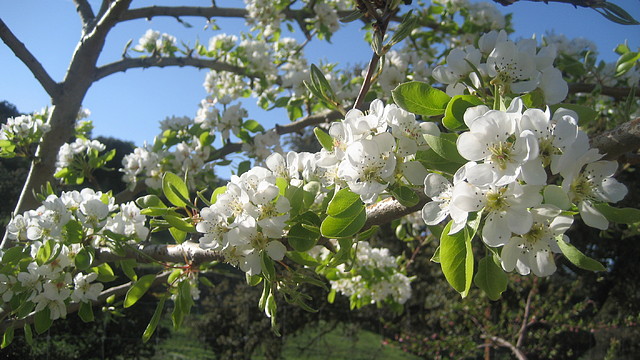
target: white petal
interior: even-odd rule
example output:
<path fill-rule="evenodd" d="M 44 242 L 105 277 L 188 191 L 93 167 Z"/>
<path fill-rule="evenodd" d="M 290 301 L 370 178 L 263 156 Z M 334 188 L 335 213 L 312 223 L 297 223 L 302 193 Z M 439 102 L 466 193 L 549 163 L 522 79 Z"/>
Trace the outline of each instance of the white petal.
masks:
<path fill-rule="evenodd" d="M 482 240 L 488 245 L 492 247 L 496 247 L 501 246 L 506 244 L 511 237 L 511 232 L 508 228 L 508 225 L 503 216 L 501 219 L 502 214 L 494 212 L 488 215 L 482 230 Z"/>
<path fill-rule="evenodd" d="M 521 235 L 527 233 L 531 228 L 533 224 L 533 219 L 532 215 L 528 210 L 524 209 L 512 209 L 506 211 L 505 217 L 506 223 L 510 231 L 517 234 Z"/>
<path fill-rule="evenodd" d="M 605 178 L 599 188 L 598 195 L 605 201 L 614 203 L 619 201 L 623 199 L 627 195 L 628 191 L 627 187 L 623 184 L 613 178 Z"/>
<path fill-rule="evenodd" d="M 602 230 L 607 230 L 609 223 L 605 216 L 600 213 L 594 208 L 590 202 L 585 200 L 578 204 L 578 208 L 581 216 L 585 224 L 592 227 Z"/>
<path fill-rule="evenodd" d="M 267 244 L 267 245 L 265 249 L 268 255 L 274 260 L 279 261 L 283 259 L 287 249 L 286 248 L 280 241 L 272 241 Z"/>
<path fill-rule="evenodd" d="M 502 266 L 505 271 L 510 272 L 514 270 L 518 259 L 520 256 L 522 250 L 519 246 L 523 243 L 523 239 L 519 237 L 512 237 L 504 246 L 501 253 L 501 260 Z"/>
<path fill-rule="evenodd" d="M 427 225 L 435 225 L 441 222 L 448 216 L 449 212 L 446 206 L 442 202 L 434 201 L 426 203 L 422 210 L 422 217 Z"/>
<path fill-rule="evenodd" d="M 424 182 L 425 189 L 424 190 L 425 194 L 431 198 L 438 196 L 450 188 L 451 184 L 446 178 L 439 174 L 434 173 L 430 173 L 425 177 Z"/>

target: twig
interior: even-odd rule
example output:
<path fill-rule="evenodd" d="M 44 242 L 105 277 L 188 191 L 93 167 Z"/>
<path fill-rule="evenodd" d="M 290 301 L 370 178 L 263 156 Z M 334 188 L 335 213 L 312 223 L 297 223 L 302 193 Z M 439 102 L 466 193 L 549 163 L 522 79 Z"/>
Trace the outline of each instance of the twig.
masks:
<path fill-rule="evenodd" d="M 226 71 L 235 73 L 240 75 L 258 78 L 259 76 L 248 73 L 246 69 L 241 67 L 221 62 L 215 60 L 189 57 L 147 57 L 143 58 L 125 58 L 100 67 L 96 71 L 95 79 L 96 81 L 118 72 L 124 72 L 129 69 L 138 68 L 163 67 L 176 66 L 183 67 L 188 66 L 203 69 L 210 69 L 220 71 Z"/>
<path fill-rule="evenodd" d="M 527 297 L 525 305 L 523 317 L 522 324 L 518 333 L 518 337 L 516 343 L 516 347 L 520 348 L 523 344 L 526 331 L 528 327 L 529 316 L 531 305 L 532 298 L 536 291 L 537 287 L 538 278 L 534 277 L 532 286 Z"/>
<path fill-rule="evenodd" d="M 487 335 L 484 335 L 481 337 L 490 339 L 496 345 L 510 349 L 511 351 L 515 356 L 518 360 L 527 360 L 527 358 L 525 354 L 519 349 L 511 343 L 508 341 L 500 337 Z"/>
<path fill-rule="evenodd" d="M 3 41 L 11 50 L 27 67 L 42 86 L 49 96 L 55 101 L 59 96 L 61 92 L 61 88 L 59 84 L 54 81 L 47 72 L 42 65 L 20 40 L 15 36 L 1 18 L 0 20 L 0 37 Z"/>

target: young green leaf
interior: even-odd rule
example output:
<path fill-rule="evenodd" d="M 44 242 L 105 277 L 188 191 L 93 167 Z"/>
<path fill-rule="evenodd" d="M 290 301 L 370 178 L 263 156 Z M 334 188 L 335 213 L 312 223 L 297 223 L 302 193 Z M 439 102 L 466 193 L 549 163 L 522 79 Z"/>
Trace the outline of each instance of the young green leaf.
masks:
<path fill-rule="evenodd" d="M 364 210 L 364 205 L 359 195 L 352 192 L 347 188 L 343 188 L 335 194 L 329 203 L 326 211 L 327 215 L 337 218 L 351 218 L 360 213 L 363 208 Z"/>
<path fill-rule="evenodd" d="M 315 129 L 314 127 L 314 133 L 318 141 L 325 150 L 329 151 L 333 151 L 334 144 L 333 143 L 333 139 L 330 135 L 320 128 L 316 127 Z"/>
<path fill-rule="evenodd" d="M 42 334 L 51 327 L 52 323 L 50 316 L 50 308 L 46 308 L 36 313 L 35 312 L 34 323 L 35 329 L 38 334 Z"/>
<path fill-rule="evenodd" d="M 559 238 L 557 242 L 562 252 L 569 261 L 578 267 L 582 269 L 593 271 L 606 271 L 605 267 L 597 261 L 585 255 L 579 250 L 572 245 Z"/>
<path fill-rule="evenodd" d="M 406 186 L 401 185 L 401 186 L 394 187 L 390 189 L 391 193 L 397 201 L 401 204 L 406 207 L 411 207 L 415 205 L 421 200 L 414 190 Z"/>
<path fill-rule="evenodd" d="M 13 340 L 14 336 L 14 330 L 13 326 L 9 326 L 5 331 L 3 338 L 2 344 L 0 345 L 0 349 L 3 349 L 10 345 Z"/>
<path fill-rule="evenodd" d="M 595 208 L 610 221 L 615 223 L 632 224 L 636 223 L 640 223 L 640 209 L 632 208 L 620 208 L 612 207 L 605 203 L 600 204 L 596 204 Z"/>
<path fill-rule="evenodd" d="M 366 210 L 363 206 L 357 215 L 350 217 L 338 218 L 331 216 L 327 216 L 321 225 L 320 229 L 322 235 L 328 238 L 350 237 L 356 234 L 363 227 L 366 222 Z"/>
<path fill-rule="evenodd" d="M 124 302 L 123 307 L 127 308 L 133 305 L 146 293 L 153 283 L 156 277 L 156 274 L 149 274 L 141 277 L 131 287 L 127 292 Z"/>
<path fill-rule="evenodd" d="M 418 115 L 429 116 L 435 116 L 444 114 L 447 104 L 451 98 L 448 95 L 440 90 L 433 88 L 426 83 L 415 81 L 401 84 L 392 91 L 392 95 L 395 103 L 405 110 Z"/>
<path fill-rule="evenodd" d="M 471 95 L 456 95 L 448 102 L 442 122 L 445 127 L 450 130 L 455 130 L 464 128 L 467 126 L 464 122 L 464 114 L 467 109 L 476 106 L 484 104 L 478 97 Z"/>
<path fill-rule="evenodd" d="M 145 343 L 148 341 L 155 331 L 159 322 L 164 306 L 166 299 L 165 295 L 160 299 L 152 317 L 143 334 L 142 337 L 143 342 Z"/>
<path fill-rule="evenodd" d="M 456 141 L 458 136 L 454 133 L 443 133 L 439 136 L 435 136 L 430 134 L 424 134 L 423 136 L 430 147 L 435 152 L 440 156 L 452 162 L 459 164 L 464 164 L 468 161 L 460 155 L 457 149 Z"/>
<path fill-rule="evenodd" d="M 308 226 L 303 226 L 307 224 L 298 223 L 293 225 L 289 231 L 287 236 L 289 244 L 293 247 L 293 249 L 300 252 L 304 252 L 309 250 L 315 246 L 320 236 L 319 230 L 316 226 L 314 232 L 314 227 Z"/>
<path fill-rule="evenodd" d="M 499 299 L 501 295 L 507 288 L 508 279 L 507 276 L 500 266 L 497 265 L 494 260 L 492 255 L 488 255 L 479 261 L 478 270 L 474 279 L 474 284 L 484 291 L 491 300 L 495 301 Z"/>
<path fill-rule="evenodd" d="M 445 227 L 441 235 L 439 258 L 442 270 L 447 280 L 454 289 L 460 293 L 465 298 L 471 286 L 474 268 L 474 263 L 471 239 L 468 235 L 466 227 L 462 230 L 455 234 L 448 235 L 453 222 L 451 220 Z"/>
<path fill-rule="evenodd" d="M 170 172 L 164 174 L 162 181 L 162 187 L 163 193 L 167 199 L 174 205 L 178 207 L 187 207 L 189 203 L 189 192 L 187 187 L 183 180 L 178 176 Z"/>
<path fill-rule="evenodd" d="M 94 321 L 94 317 L 92 305 L 90 302 L 84 302 L 80 304 L 80 307 L 78 311 L 78 314 L 82 321 L 86 323 Z"/>

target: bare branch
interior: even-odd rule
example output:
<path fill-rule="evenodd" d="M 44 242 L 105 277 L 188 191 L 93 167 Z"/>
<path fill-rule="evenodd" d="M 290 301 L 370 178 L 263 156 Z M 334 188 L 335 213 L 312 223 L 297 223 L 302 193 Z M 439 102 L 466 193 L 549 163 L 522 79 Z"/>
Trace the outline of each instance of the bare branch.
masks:
<path fill-rule="evenodd" d="M 601 5 L 607 1 L 605 0 L 524 0 L 522 1 L 537 2 L 542 2 L 546 3 L 553 2 L 561 3 L 570 4 L 576 7 L 583 7 L 588 8 L 596 6 Z M 492 0 L 495 2 L 505 6 L 511 5 L 522 0 Z"/>
<path fill-rule="evenodd" d="M 502 338 L 495 336 L 490 336 L 484 335 L 481 337 L 489 339 L 497 345 L 503 347 L 510 349 L 511 351 L 518 360 L 527 360 L 527 358 L 525 354 L 519 349 L 514 345 L 508 341 Z"/>
<path fill-rule="evenodd" d="M 537 282 L 538 278 L 534 277 L 533 283 L 527 297 L 524 309 L 523 320 L 519 331 L 517 341 L 515 346 L 519 348 L 523 346 L 525 336 L 528 326 L 530 312 L 531 304 L 533 297 L 537 289 Z"/>
<path fill-rule="evenodd" d="M 78 13 L 85 28 L 96 18 L 91 7 L 87 0 L 73 0 L 76 5 L 76 10 Z"/>
<path fill-rule="evenodd" d="M 124 284 L 112 287 L 101 292 L 96 301 L 92 301 L 92 306 L 103 305 L 108 297 L 116 295 L 116 297 L 123 296 L 129 289 L 133 283 L 129 282 Z M 12 320 L 5 320 L 0 325 L 0 331 L 4 332 L 8 326 L 12 326 L 15 328 L 20 328 L 27 324 L 32 324 L 35 320 L 35 312 L 22 319 Z M 153 286 L 157 286 L 167 281 L 168 278 L 171 272 L 167 271 L 162 273 L 157 276 L 152 285 Z M 81 303 L 70 303 L 67 307 L 67 315 L 78 311 L 80 307 Z"/>
<path fill-rule="evenodd" d="M 0 37 L 3 41 L 11 50 L 27 67 L 42 86 L 49 96 L 53 99 L 58 98 L 61 92 L 61 88 L 59 84 L 54 81 L 47 72 L 42 65 L 26 47 L 11 31 L 1 18 L 0 20 Z"/>
<path fill-rule="evenodd" d="M 139 262 L 148 263 L 152 262 L 171 263 L 183 263 L 187 262 L 196 265 L 204 262 L 219 261 L 225 260 L 223 256 L 215 251 L 202 249 L 196 242 L 186 241 L 179 245 L 152 244 L 146 245 L 138 245 L 134 248 L 126 250 L 124 254 L 119 254 L 110 249 L 104 248 L 100 248 L 96 250 L 96 261 L 101 262 L 108 262 L 129 259 L 134 259 Z"/>
<path fill-rule="evenodd" d="M 189 16 L 209 18 L 218 17 L 245 18 L 248 15 L 248 11 L 243 8 L 231 8 L 209 7 L 181 6 L 172 7 L 170 6 L 149 6 L 151 7 L 146 7 L 131 9 L 124 13 L 120 20 L 121 21 L 125 21 L 137 19 L 150 19 L 159 16 L 180 17 Z"/>
<path fill-rule="evenodd" d="M 623 87 L 616 87 L 600 86 L 599 88 L 600 94 L 613 97 L 618 100 L 623 100 L 629 97 L 631 93 L 631 89 Z M 573 83 L 569 85 L 569 93 L 591 93 L 596 89 L 597 85 L 593 84 L 581 83 Z M 640 97 L 640 92 L 636 91 L 635 97 Z"/>
<path fill-rule="evenodd" d="M 386 223 L 419 210 L 426 204 L 429 199 L 422 190 L 415 193 L 419 196 L 420 200 L 417 204 L 411 207 L 407 207 L 392 198 L 388 198 L 367 207 L 366 211 L 367 215 L 367 219 L 363 229 L 367 229 L 372 226 Z"/>
<path fill-rule="evenodd" d="M 129 69 L 137 68 L 164 67 L 174 66 L 183 67 L 188 66 L 200 69 L 207 69 L 232 72 L 237 74 L 256 78 L 259 76 L 248 73 L 245 68 L 221 62 L 215 60 L 189 57 L 147 57 L 145 58 L 125 58 L 115 62 L 99 67 L 96 72 L 95 81 L 118 72 L 124 72 Z"/>
<path fill-rule="evenodd" d="M 244 18 L 248 16 L 248 11 L 243 8 L 227 8 L 214 6 L 210 7 L 184 6 L 178 6 L 174 7 L 168 6 L 152 6 L 140 8 L 130 9 L 120 18 L 120 21 L 125 21 L 139 19 L 149 19 L 160 16 L 166 16 L 178 18 L 187 16 L 202 17 L 209 19 L 215 17 L 238 18 Z M 302 20 L 309 18 L 314 17 L 314 13 L 305 8 L 297 10 L 293 9 L 287 9 L 283 10 L 283 14 L 289 19 Z M 337 16 L 342 17 L 350 14 L 350 11 L 339 11 Z"/>
<path fill-rule="evenodd" d="M 326 110 L 318 114 L 308 116 L 294 122 L 289 123 L 284 125 L 280 125 L 276 124 L 275 129 L 278 134 L 282 135 L 301 131 L 306 127 L 320 124 L 324 123 L 328 123 L 343 118 L 342 114 L 338 111 L 332 110 Z"/>
<path fill-rule="evenodd" d="M 601 153 L 606 154 L 605 159 L 615 159 L 628 152 L 638 150 L 640 147 L 640 118 L 635 118 L 637 119 L 625 123 L 610 131 L 606 132 L 591 139 L 591 146 L 599 149 Z"/>

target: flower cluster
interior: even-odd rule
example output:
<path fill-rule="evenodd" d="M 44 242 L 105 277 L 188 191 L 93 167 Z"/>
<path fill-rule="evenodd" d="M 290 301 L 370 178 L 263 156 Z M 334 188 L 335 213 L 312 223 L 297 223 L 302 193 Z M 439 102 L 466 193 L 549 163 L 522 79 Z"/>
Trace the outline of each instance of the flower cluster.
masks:
<path fill-rule="evenodd" d="M 0 134 L 0 157 L 4 152 L 9 156 L 14 153 L 23 156 L 30 154 L 28 147 L 32 144 L 37 144 L 45 133 L 50 130 L 50 126 L 43 121 L 42 115 L 34 115 L 36 116 L 25 115 L 14 117 L 9 117 L 6 123 L 1 125 Z"/>
<path fill-rule="evenodd" d="M 360 241 L 355 245 L 356 251 L 353 267 L 347 271 L 345 263 L 340 265 L 329 277 L 332 290 L 349 297 L 352 303 L 358 307 L 371 303 L 381 303 L 387 301 L 403 304 L 411 297 L 410 279 L 398 269 L 398 259 L 390 254 L 387 248 L 373 248 L 368 242 Z"/>
<path fill-rule="evenodd" d="M 202 248 L 219 251 L 224 255 L 227 262 L 240 267 L 244 271 L 251 275 L 259 274 L 265 269 L 261 269 L 261 257 L 264 253 L 274 260 L 282 260 L 286 251 L 286 247 L 280 240 L 284 233 L 286 222 L 289 218 L 290 203 L 288 199 L 280 194 L 280 190 L 276 184 L 276 176 L 271 170 L 261 167 L 255 167 L 239 176 L 232 176 L 223 193 L 218 194 L 215 203 L 208 207 L 203 208 L 200 213 L 201 220 L 196 224 L 196 230 L 203 234 L 199 241 Z"/>
<path fill-rule="evenodd" d="M 177 50 L 175 37 L 165 33 L 149 29 L 145 33 L 139 40 L 138 44 L 132 49 L 139 52 L 147 52 L 153 55 L 169 56 L 174 54 Z"/>
<path fill-rule="evenodd" d="M 528 93 L 538 89 L 542 91 L 546 104 L 557 104 L 567 96 L 568 90 L 568 84 L 563 80 L 561 71 L 552 66 L 556 56 L 556 48 L 552 46 L 546 46 L 538 50 L 536 39 L 523 39 L 516 42 L 508 40 L 506 32 L 502 31 L 492 31 L 480 37 L 477 47 L 470 45 L 460 48 L 453 49 L 446 58 L 446 65 L 437 66 L 433 71 L 432 75 L 436 81 L 447 85 L 447 92 L 450 96 L 463 94 L 465 90 L 474 93 L 482 88 L 483 84 L 491 84 L 498 87 L 501 94 L 515 93 L 520 94 Z"/>
<path fill-rule="evenodd" d="M 596 208 L 596 204 L 620 201 L 627 193 L 626 187 L 613 178 L 617 166 L 616 162 L 603 160 L 597 149 L 590 149 L 587 134 L 578 129 L 576 112 L 560 108 L 552 115 L 549 110 L 529 109 L 524 110 L 520 99 L 516 97 L 507 111 L 490 110 L 484 105 L 468 109 L 463 117 L 470 131 L 461 134 L 457 141 L 458 152 L 469 162 L 458 170 L 451 183 L 440 174 L 429 174 L 425 179 L 425 192 L 432 200 L 423 207 L 423 218 L 428 225 L 437 224 L 449 216 L 453 219 L 449 234 L 457 233 L 464 227 L 470 213 L 481 213 L 484 221 L 480 236 L 485 244 L 491 247 L 502 247 L 502 267 L 509 272 L 515 268 L 524 275 L 531 271 L 538 276 L 548 276 L 556 270 L 551 251 L 559 251 L 557 241 L 567 241 L 565 233 L 574 220 L 569 210 L 578 210 L 585 224 L 600 229 L 607 229 L 608 221 Z M 561 177 L 561 186 L 549 184 L 549 174 Z"/>
<path fill-rule="evenodd" d="M 10 302 L 15 298 L 31 307 L 36 312 L 47 310 L 52 320 L 66 316 L 66 305 L 70 302 L 82 302 L 95 301 L 103 288 L 102 284 L 93 282 L 99 277 L 97 271 L 86 272 L 93 260 L 93 249 L 113 241 L 105 231 L 122 235 L 134 242 L 147 237 L 149 230 L 145 225 L 146 218 L 133 203 L 124 204 L 120 206 L 114 205 L 114 198 L 109 195 L 88 189 L 80 191 L 63 192 L 61 196 L 49 195 L 36 210 L 31 210 L 14 217 L 7 227 L 8 237 L 26 245 L 28 251 L 10 257 L 5 267 L 6 272 L 0 275 L 0 294 L 4 302 Z"/>
<path fill-rule="evenodd" d="M 399 180 L 405 180 L 410 184 L 419 185 L 427 174 L 423 166 L 415 160 L 416 151 L 429 148 L 422 135 L 427 134 L 439 136 L 440 131 L 435 123 L 417 121 L 414 115 L 392 104 L 385 105 L 379 100 L 373 100 L 367 114 L 355 109 L 348 112 L 344 120 L 332 123 L 329 132 L 333 140 L 333 147 L 329 150 L 323 148 L 317 165 L 337 174 L 337 186 L 345 184 L 367 204 L 375 202 L 380 194 Z"/>
<path fill-rule="evenodd" d="M 105 150 L 106 146 L 97 140 L 90 140 L 81 138 L 77 138 L 73 143 L 66 143 L 61 146 L 57 157 L 56 168 L 56 172 L 58 172 L 65 168 L 72 166 L 74 162 L 76 162 L 82 159 L 86 159 L 92 151 L 99 153 Z"/>

